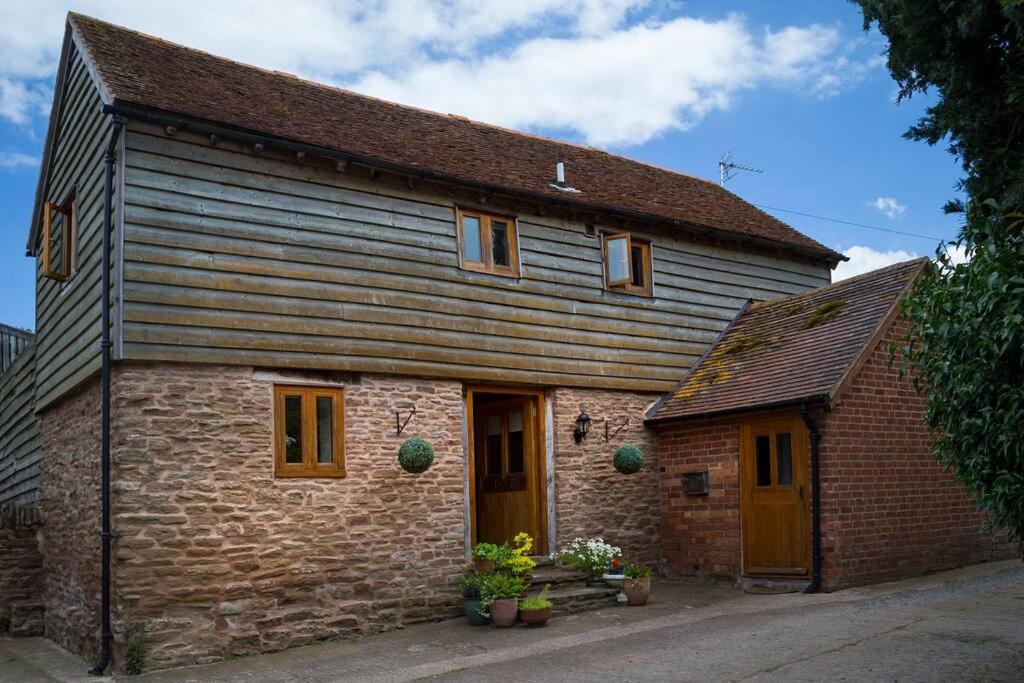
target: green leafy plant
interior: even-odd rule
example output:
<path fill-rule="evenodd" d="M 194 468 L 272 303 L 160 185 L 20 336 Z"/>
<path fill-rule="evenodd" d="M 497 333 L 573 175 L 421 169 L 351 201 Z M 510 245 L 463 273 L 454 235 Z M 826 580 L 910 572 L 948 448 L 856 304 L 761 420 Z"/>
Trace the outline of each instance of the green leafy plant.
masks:
<path fill-rule="evenodd" d="M 520 611 L 537 611 L 551 608 L 553 604 L 547 597 L 551 586 L 547 583 L 543 588 L 539 596 L 520 599 L 519 604 Z"/>
<path fill-rule="evenodd" d="M 473 553 L 474 557 L 485 560 L 497 561 L 501 555 L 501 549 L 498 545 L 490 543 L 478 543 L 475 547 Z"/>
<path fill-rule="evenodd" d="M 130 675 L 138 675 L 144 671 L 148 644 L 148 636 L 142 623 L 127 623 L 124 629 L 124 646 L 123 655 L 125 672 Z"/>
<path fill-rule="evenodd" d="M 600 538 L 588 539 L 576 538 L 561 550 L 553 554 L 553 558 L 585 574 L 592 579 L 598 578 L 607 570 L 614 559 L 621 556 L 621 549 L 606 543 Z"/>
<path fill-rule="evenodd" d="M 480 582 L 481 576 L 475 572 L 469 572 L 460 582 L 460 592 L 465 599 L 479 599 L 480 595 Z"/>
<path fill-rule="evenodd" d="M 409 473 L 423 473 L 434 463 L 435 458 L 433 449 L 428 442 L 420 438 L 407 439 L 400 447 L 398 458 L 400 466 Z"/>
<path fill-rule="evenodd" d="M 629 562 L 624 563 L 624 576 L 629 579 L 640 579 L 652 576 L 652 569 L 648 566 Z"/>
<path fill-rule="evenodd" d="M 498 600 L 516 599 L 525 589 L 525 583 L 521 578 L 499 573 L 489 575 L 481 575 L 479 581 L 479 587 L 481 604 L 480 613 L 485 616 L 489 616 L 489 608 Z"/>
<path fill-rule="evenodd" d="M 629 443 L 618 448 L 613 457 L 613 464 L 616 470 L 623 474 L 633 474 L 640 471 L 643 467 L 644 463 L 644 459 L 642 451 L 636 446 Z"/>

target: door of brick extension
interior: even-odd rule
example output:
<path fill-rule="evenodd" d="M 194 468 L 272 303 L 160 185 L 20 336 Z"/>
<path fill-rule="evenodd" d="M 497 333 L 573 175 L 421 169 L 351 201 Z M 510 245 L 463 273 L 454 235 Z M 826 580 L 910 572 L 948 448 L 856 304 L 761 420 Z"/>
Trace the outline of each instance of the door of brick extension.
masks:
<path fill-rule="evenodd" d="M 741 425 L 740 459 L 741 499 L 744 574 L 755 576 L 806 576 L 809 572 L 808 502 L 810 498 L 807 455 L 808 437 L 800 416 L 786 416 L 747 422 Z"/>
<path fill-rule="evenodd" d="M 474 542 L 509 543 L 518 532 L 527 532 L 534 540 L 534 552 L 546 553 L 546 480 L 543 442 L 543 392 L 481 387 L 467 391 L 467 407 L 470 418 L 470 443 L 473 456 L 472 478 Z"/>

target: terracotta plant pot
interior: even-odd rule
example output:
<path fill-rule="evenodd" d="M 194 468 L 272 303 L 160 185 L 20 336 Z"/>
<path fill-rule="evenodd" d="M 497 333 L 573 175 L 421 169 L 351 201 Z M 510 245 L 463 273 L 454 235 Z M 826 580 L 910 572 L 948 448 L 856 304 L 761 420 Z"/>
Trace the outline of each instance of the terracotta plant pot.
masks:
<path fill-rule="evenodd" d="M 490 607 L 490 612 L 493 623 L 496 627 L 503 628 L 509 628 L 514 626 L 518 612 L 518 599 L 496 600 Z"/>
<path fill-rule="evenodd" d="M 645 577 L 638 579 L 628 579 L 623 582 L 623 591 L 627 598 L 627 602 L 629 606 L 642 606 L 647 604 L 650 593 L 651 577 Z"/>
<path fill-rule="evenodd" d="M 491 619 L 480 613 L 481 606 L 481 602 L 478 598 L 468 599 L 464 600 L 464 611 L 470 625 L 475 626 L 487 625 L 491 623 Z"/>
<path fill-rule="evenodd" d="M 544 627 L 552 615 L 552 609 L 549 607 L 541 610 L 521 610 L 520 615 L 523 622 L 530 628 L 537 628 Z"/>
<path fill-rule="evenodd" d="M 489 575 L 494 574 L 495 569 L 494 560 L 479 558 L 474 557 L 474 568 L 477 573 L 483 575 Z"/>

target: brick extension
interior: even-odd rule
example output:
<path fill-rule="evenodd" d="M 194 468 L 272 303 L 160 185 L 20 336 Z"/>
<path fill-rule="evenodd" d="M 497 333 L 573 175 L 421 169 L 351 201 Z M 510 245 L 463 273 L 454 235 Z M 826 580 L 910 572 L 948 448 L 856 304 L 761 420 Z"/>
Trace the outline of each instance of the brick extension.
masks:
<path fill-rule="evenodd" d="M 887 343 L 906 330 L 906 322 L 896 321 L 867 359 L 834 410 L 815 412 L 823 438 L 820 446 L 822 491 L 823 581 L 827 590 L 892 580 L 958 566 L 1011 556 L 1014 547 L 980 529 L 984 519 L 964 489 L 932 457 L 929 431 L 923 420 L 926 399 L 917 395 L 909 379 L 899 379 L 897 368 L 889 366 Z M 710 421 L 692 420 L 666 427 L 659 434 L 659 457 L 661 462 L 662 554 L 670 575 L 722 573 L 738 576 L 741 570 L 738 417 L 726 416 Z M 707 497 L 683 495 L 681 473 L 708 468 L 712 492 Z"/>

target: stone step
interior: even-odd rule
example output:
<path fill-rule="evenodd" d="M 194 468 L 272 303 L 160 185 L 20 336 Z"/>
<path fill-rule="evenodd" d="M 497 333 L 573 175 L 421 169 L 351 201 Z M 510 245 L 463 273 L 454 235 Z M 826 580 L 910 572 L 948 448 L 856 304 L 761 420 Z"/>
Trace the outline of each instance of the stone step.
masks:
<path fill-rule="evenodd" d="M 546 584 L 550 584 L 552 591 L 557 587 L 569 585 L 584 585 L 585 581 L 585 575 L 572 569 L 553 565 L 534 568 L 532 588 L 540 589 Z"/>
<path fill-rule="evenodd" d="M 603 587 L 569 586 L 555 590 L 550 590 L 547 597 L 553 604 L 553 614 L 557 616 L 613 607 L 617 604 L 618 589 L 609 587 Z"/>

